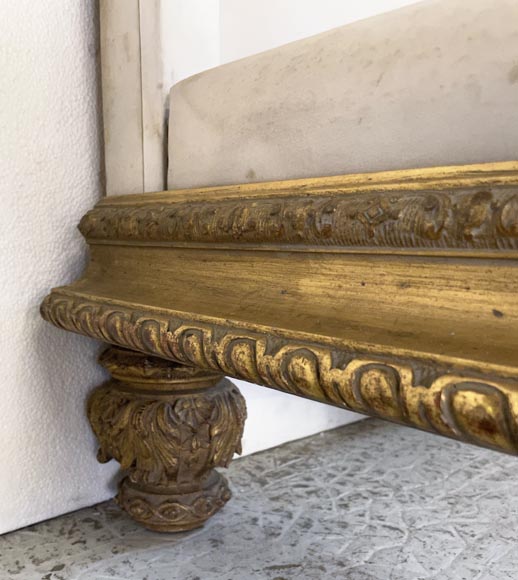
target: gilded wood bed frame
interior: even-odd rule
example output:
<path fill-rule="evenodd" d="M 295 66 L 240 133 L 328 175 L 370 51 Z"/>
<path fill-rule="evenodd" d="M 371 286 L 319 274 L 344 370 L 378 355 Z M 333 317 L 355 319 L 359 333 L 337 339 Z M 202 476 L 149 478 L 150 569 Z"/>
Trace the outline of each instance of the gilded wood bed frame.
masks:
<path fill-rule="evenodd" d="M 42 316 L 56 326 L 113 344 L 99 359 L 114 377 L 91 395 L 87 413 L 100 444 L 99 461 L 117 459 L 125 473 L 117 499 L 135 520 L 154 530 L 175 531 L 198 527 L 230 498 L 226 481 L 213 467 L 226 466 L 239 448 L 246 412 L 243 397 L 225 375 L 508 453 L 518 454 L 517 266 L 518 248 L 518 161 L 230 186 L 105 198 L 81 220 L 80 229 L 91 248 L 91 260 L 84 276 L 72 285 L 53 290 L 42 303 Z"/>

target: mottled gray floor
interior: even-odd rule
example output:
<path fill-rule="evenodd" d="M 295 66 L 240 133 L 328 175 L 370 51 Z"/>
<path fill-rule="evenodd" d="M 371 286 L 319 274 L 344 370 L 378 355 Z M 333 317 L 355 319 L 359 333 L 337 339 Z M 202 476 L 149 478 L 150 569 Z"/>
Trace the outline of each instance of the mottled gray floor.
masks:
<path fill-rule="evenodd" d="M 170 536 L 145 531 L 130 521 L 111 501 L 0 537 L 0 579 L 90 580 L 117 579 L 163 580 L 332 579 L 367 580 L 503 580 L 518 579 L 518 459 L 376 421 L 364 421 L 236 461 L 229 471 L 235 498 L 201 530 Z"/>

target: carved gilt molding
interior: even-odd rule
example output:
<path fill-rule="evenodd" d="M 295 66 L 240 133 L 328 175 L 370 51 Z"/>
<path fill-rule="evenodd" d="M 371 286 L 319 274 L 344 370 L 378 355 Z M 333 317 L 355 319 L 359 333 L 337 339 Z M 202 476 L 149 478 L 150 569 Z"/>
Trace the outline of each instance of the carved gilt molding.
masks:
<path fill-rule="evenodd" d="M 100 360 L 114 378 L 92 394 L 88 415 L 101 445 L 99 459 L 117 458 L 126 473 L 117 500 L 137 521 L 154 530 L 183 530 L 202 525 L 229 497 L 228 487 L 214 467 L 226 465 L 239 446 L 246 411 L 238 391 L 219 380 L 226 375 L 332 405 L 517 455 L 518 449 L 518 161 L 456 167 L 446 167 L 163 192 L 106 198 L 84 217 L 79 228 L 92 248 L 89 265 L 81 278 L 69 286 L 53 290 L 42 304 L 42 317 L 59 327 L 121 347 L 110 350 Z"/>
<path fill-rule="evenodd" d="M 251 204 L 244 200 L 232 200 L 169 204 L 156 203 L 145 206 L 100 207 L 89 212 L 81 221 L 80 230 L 89 241 L 125 241 L 149 243 L 219 243 L 302 245 L 345 248 L 350 247 L 408 249 L 428 248 L 435 249 L 518 249 L 518 188 L 505 188 L 501 190 L 478 189 L 471 191 L 421 192 L 417 193 L 397 192 L 352 195 L 314 196 L 310 198 L 289 197 L 256 200 Z"/>
<path fill-rule="evenodd" d="M 518 187 L 508 181 L 516 174 L 516 164 L 496 164 L 500 169 L 499 179 L 495 178 L 495 171 L 460 171 L 456 180 L 450 168 L 445 182 L 442 170 L 422 170 L 422 174 L 408 171 L 356 176 L 356 181 L 350 181 L 354 176 L 292 181 L 290 187 L 282 182 L 277 184 L 259 183 L 240 188 L 216 188 L 195 190 L 190 197 L 178 192 L 151 195 L 145 204 L 141 196 L 125 196 L 105 200 L 85 215 L 80 224 L 81 233 L 92 243 L 127 242 L 149 244 L 221 244 L 303 246 L 329 248 L 366 248 L 402 250 L 432 249 L 485 250 L 514 250 L 518 248 Z M 392 179 L 381 179 L 379 175 L 392 175 Z"/>
<path fill-rule="evenodd" d="M 454 368 L 414 357 L 403 358 L 388 354 L 354 351 L 326 344 L 263 334 L 229 326 L 204 323 L 159 315 L 117 306 L 106 305 L 56 292 L 45 299 L 42 308 L 42 315 L 56 326 L 149 354 L 275 388 L 282 391 L 331 404 L 364 414 L 376 416 L 446 436 L 512 453 L 518 453 L 518 382 L 507 377 L 487 376 L 469 369 Z"/>

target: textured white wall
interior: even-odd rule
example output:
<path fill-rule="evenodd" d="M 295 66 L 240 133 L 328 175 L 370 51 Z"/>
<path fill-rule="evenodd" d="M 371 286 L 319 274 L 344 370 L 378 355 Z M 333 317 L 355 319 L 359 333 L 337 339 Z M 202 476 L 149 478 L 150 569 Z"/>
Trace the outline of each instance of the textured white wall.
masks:
<path fill-rule="evenodd" d="M 0 21 L 0 201 L 0 325 L 1 380 L 0 385 L 0 533 L 102 500 L 113 494 L 109 488 L 117 467 L 114 463 L 102 467 L 95 459 L 95 443 L 86 420 L 84 405 L 87 392 L 103 380 L 103 374 L 95 362 L 99 346 L 91 340 L 58 330 L 39 317 L 39 303 L 51 287 L 69 282 L 81 272 L 85 256 L 85 246 L 75 227 L 81 217 L 96 201 L 101 191 L 100 166 L 100 121 L 97 87 L 97 20 L 94 0 L 2 0 L 2 17 Z"/>

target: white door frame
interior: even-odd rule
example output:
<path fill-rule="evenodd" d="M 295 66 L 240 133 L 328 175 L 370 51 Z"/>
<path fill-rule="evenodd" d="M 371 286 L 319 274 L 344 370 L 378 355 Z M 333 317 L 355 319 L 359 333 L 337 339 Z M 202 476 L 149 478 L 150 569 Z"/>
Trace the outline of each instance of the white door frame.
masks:
<path fill-rule="evenodd" d="M 100 0 L 100 33 L 103 112 L 106 182 L 106 194 L 112 195 L 158 191 L 167 189 L 167 138 L 168 92 L 173 84 L 186 77 L 219 64 L 219 0 Z"/>

